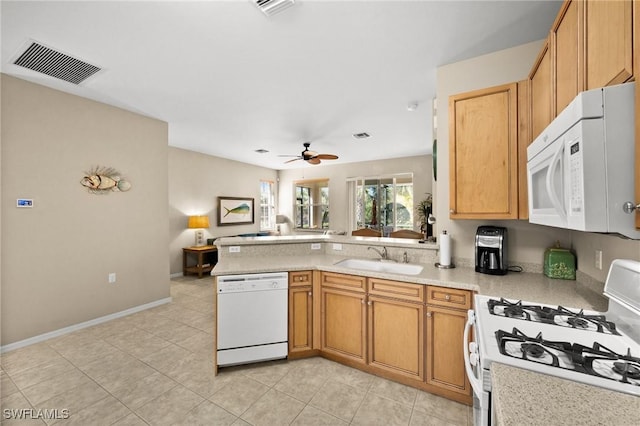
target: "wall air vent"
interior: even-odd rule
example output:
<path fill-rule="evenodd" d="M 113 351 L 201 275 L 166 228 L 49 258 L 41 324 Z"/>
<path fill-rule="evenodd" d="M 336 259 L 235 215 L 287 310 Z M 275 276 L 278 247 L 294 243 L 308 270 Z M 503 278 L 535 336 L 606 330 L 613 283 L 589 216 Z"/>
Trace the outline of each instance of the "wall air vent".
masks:
<path fill-rule="evenodd" d="M 102 69 L 98 67 L 42 45 L 36 42 L 31 42 L 23 53 L 19 54 L 18 58 L 13 63 L 16 65 L 36 71 L 77 85 Z"/>
<path fill-rule="evenodd" d="M 264 14 L 268 16 L 272 16 L 283 11 L 287 9 L 295 4 L 295 0 L 252 0 L 256 5 Z"/>

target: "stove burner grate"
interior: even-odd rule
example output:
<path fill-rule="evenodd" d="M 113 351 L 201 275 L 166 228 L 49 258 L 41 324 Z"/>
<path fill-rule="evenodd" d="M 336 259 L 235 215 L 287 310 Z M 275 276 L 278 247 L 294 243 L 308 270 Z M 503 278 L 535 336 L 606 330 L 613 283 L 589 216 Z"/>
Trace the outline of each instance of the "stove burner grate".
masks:
<path fill-rule="evenodd" d="M 503 298 L 498 299 L 489 299 L 487 302 L 490 314 L 504 317 L 549 324 L 581 330 L 594 331 L 606 334 L 620 335 L 616 328 L 615 323 L 608 321 L 604 315 L 595 315 L 585 314 L 583 310 L 577 311 L 570 310 L 561 306 L 552 307 L 537 305 L 527 305 L 520 301 L 513 302 Z"/>
<path fill-rule="evenodd" d="M 500 330 L 495 332 L 500 353 L 503 355 L 590 375 L 597 376 L 624 383 L 640 386 L 640 359 L 631 355 L 629 348 L 626 355 L 619 354 L 596 342 L 592 348 L 575 343 L 551 341 L 544 339 L 541 333 L 534 337 L 528 336 L 515 327 L 511 332 Z"/>

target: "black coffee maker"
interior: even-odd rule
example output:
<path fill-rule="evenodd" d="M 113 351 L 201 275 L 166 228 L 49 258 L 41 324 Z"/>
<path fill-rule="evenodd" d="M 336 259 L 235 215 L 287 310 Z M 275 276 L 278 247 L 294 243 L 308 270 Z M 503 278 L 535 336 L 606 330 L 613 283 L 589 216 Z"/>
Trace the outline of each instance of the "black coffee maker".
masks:
<path fill-rule="evenodd" d="M 508 266 L 507 259 L 507 229 L 503 227 L 487 226 L 480 226 L 477 228 L 475 248 L 475 271 L 482 273 L 494 275 L 506 275 Z"/>

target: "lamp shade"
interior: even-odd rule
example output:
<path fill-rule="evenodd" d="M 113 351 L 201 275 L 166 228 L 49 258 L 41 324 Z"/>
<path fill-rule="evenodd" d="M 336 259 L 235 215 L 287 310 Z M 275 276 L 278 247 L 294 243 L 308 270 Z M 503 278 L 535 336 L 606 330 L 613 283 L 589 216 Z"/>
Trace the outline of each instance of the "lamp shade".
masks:
<path fill-rule="evenodd" d="M 207 216 L 189 216 L 188 221 L 188 228 L 192 229 L 196 229 L 209 228 L 209 217 Z"/>

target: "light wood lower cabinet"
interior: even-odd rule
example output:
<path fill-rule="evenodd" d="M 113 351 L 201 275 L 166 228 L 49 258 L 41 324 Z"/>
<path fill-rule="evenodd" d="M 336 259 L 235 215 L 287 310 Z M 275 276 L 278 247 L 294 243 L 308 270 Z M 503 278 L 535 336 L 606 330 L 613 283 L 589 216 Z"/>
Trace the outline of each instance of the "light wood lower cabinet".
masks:
<path fill-rule="evenodd" d="M 321 291 L 322 305 L 321 320 L 321 351 L 336 355 L 357 363 L 366 363 L 366 313 L 365 294 L 322 286 Z"/>
<path fill-rule="evenodd" d="M 420 381 L 424 381 L 424 304 L 375 296 L 370 296 L 367 303 L 368 313 L 368 363 L 373 366 Z"/>
<path fill-rule="evenodd" d="M 426 356 L 427 366 L 427 376 L 426 380 L 428 384 L 466 395 L 470 394 L 470 385 L 466 377 L 463 354 L 463 333 L 466 320 L 466 311 L 428 305 L 426 309 L 427 325 L 427 352 Z"/>
<path fill-rule="evenodd" d="M 313 300 L 312 277 L 312 271 L 296 271 L 289 274 L 289 334 L 288 345 L 290 354 L 311 351 L 313 343 Z"/>
<path fill-rule="evenodd" d="M 324 356 L 384 377 L 468 404 L 472 402 L 471 389 L 465 375 L 462 341 L 467 309 L 471 307 L 472 295 L 470 291 L 363 277 L 330 273 L 320 273 L 321 311 L 320 330 L 321 336 L 320 353 Z"/>

